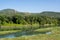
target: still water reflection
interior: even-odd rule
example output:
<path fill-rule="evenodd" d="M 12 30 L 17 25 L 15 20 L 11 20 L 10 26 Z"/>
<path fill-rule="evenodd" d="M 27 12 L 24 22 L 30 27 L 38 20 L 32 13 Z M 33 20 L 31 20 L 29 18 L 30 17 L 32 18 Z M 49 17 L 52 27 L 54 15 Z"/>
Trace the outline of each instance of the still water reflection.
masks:
<path fill-rule="evenodd" d="M 25 32 L 20 32 L 9 34 L 4 35 L 0 35 L 0 38 L 13 38 L 21 36 L 30 36 L 38 34 L 51 34 L 51 32 L 35 32 L 37 33 L 31 32 L 27 32 L 23 31 Z"/>

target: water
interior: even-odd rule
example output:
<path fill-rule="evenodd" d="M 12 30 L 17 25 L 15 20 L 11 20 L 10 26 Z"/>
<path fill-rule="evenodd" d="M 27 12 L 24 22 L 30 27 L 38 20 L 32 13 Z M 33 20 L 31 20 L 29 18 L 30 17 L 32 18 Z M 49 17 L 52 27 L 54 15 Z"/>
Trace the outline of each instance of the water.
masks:
<path fill-rule="evenodd" d="M 46 34 L 51 34 L 53 32 L 46 32 Z"/>
<path fill-rule="evenodd" d="M 11 34 L 7 35 L 1 35 L 0 38 L 15 38 L 15 35 L 14 34 Z"/>
<path fill-rule="evenodd" d="M 35 33 L 31 32 L 27 32 L 23 31 L 23 32 L 12 33 L 12 34 L 0 35 L 0 38 L 13 38 L 23 36 L 30 36 L 38 34 L 48 34 L 48 35 L 52 33 L 50 32 L 37 32 Z"/>

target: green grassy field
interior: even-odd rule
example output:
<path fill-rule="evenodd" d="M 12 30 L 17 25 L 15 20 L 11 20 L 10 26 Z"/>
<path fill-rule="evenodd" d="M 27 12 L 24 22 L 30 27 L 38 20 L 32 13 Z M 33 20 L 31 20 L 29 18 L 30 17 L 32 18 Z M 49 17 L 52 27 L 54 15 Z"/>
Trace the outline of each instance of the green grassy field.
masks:
<path fill-rule="evenodd" d="M 33 30 L 36 32 L 40 32 L 51 31 L 53 33 L 49 34 L 39 34 L 27 36 L 23 36 L 14 38 L 0 38 L 0 40 L 60 40 L 60 27 L 52 27 L 48 28 L 44 28 Z M 5 34 L 9 32 L 9 33 L 13 31 L 8 32 L 10 31 L 5 32 L 5 31 L 2 32 L 0 32 L 0 34 L 3 33 Z M 16 30 L 15 32 L 17 32 Z"/>
<path fill-rule="evenodd" d="M 13 33 L 20 32 L 20 30 L 12 30 L 10 31 L 0 31 L 0 35 L 10 34 Z"/>

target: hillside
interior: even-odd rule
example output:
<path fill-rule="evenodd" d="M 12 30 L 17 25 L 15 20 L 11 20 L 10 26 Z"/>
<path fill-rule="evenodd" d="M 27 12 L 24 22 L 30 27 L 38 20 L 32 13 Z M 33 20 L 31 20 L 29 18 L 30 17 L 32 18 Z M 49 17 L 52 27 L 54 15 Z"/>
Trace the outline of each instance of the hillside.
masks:
<path fill-rule="evenodd" d="M 16 15 L 14 14 L 21 15 L 30 15 L 24 12 L 19 12 L 13 9 L 2 9 L 4 10 L 0 10 L 0 16 L 1 14 L 4 15 Z"/>
<path fill-rule="evenodd" d="M 4 10 L 0 10 L 0 16 L 1 14 L 8 15 L 12 15 L 16 14 L 21 15 L 35 15 L 35 16 L 39 15 L 40 17 L 40 15 L 45 16 L 56 17 L 60 17 L 60 12 L 58 12 L 46 11 L 39 13 L 35 13 L 23 12 L 19 12 L 13 9 L 2 9 Z"/>
<path fill-rule="evenodd" d="M 56 12 L 46 11 L 39 14 L 41 14 L 41 15 L 53 17 L 60 17 L 60 12 Z"/>

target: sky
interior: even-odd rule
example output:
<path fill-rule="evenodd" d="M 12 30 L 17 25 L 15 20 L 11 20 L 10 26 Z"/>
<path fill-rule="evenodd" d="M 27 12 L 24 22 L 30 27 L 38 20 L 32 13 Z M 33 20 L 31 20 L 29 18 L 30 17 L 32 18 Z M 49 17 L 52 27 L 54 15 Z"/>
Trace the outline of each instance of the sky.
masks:
<path fill-rule="evenodd" d="M 60 0 L 0 0 L 0 10 L 5 9 L 14 9 L 21 12 L 38 12 L 49 11 L 60 12 Z"/>

